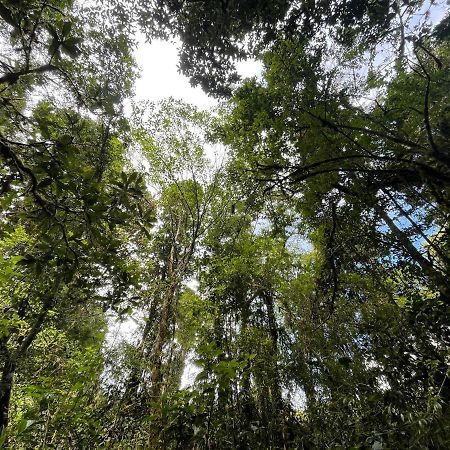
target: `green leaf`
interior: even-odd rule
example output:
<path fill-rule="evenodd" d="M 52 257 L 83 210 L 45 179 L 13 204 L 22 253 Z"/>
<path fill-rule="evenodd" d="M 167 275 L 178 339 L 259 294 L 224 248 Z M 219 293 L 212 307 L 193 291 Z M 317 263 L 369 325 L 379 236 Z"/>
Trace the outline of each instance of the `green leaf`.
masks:
<path fill-rule="evenodd" d="M 70 32 L 72 28 L 73 23 L 69 21 L 65 21 L 65 23 L 64 21 L 61 29 L 62 33 L 62 34 L 64 37 L 68 35 Z"/>
<path fill-rule="evenodd" d="M 58 137 L 58 143 L 59 143 L 64 146 L 66 146 L 72 143 L 73 139 L 73 137 L 72 136 L 68 134 L 65 134 Z"/>

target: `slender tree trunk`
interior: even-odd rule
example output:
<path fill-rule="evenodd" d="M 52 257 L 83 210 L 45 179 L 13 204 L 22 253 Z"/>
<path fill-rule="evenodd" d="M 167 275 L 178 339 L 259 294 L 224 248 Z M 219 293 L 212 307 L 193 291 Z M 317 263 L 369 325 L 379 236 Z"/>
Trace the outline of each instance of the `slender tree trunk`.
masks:
<path fill-rule="evenodd" d="M 250 426 L 251 421 L 257 418 L 255 405 L 251 390 L 251 384 L 250 380 L 251 372 L 250 370 L 244 370 L 242 374 L 242 386 L 241 390 L 242 404 L 242 411 L 248 426 Z M 242 333 L 245 334 L 247 329 L 250 315 L 250 301 L 245 298 L 246 294 L 240 291 L 236 299 L 236 304 L 240 304 L 243 305 L 242 310 L 242 320 L 241 324 L 242 328 Z"/>
<path fill-rule="evenodd" d="M 273 376 L 270 385 L 271 397 L 275 415 L 280 420 L 268 423 L 276 424 L 276 428 L 272 430 L 272 438 L 276 445 L 282 444 L 286 449 L 287 433 L 284 410 L 282 395 L 280 376 L 278 368 L 278 348 L 279 332 L 275 312 L 273 294 L 274 293 L 265 291 L 261 293 L 263 301 L 266 307 L 269 327 L 269 333 L 271 338 L 272 350 L 272 364 Z"/>
<path fill-rule="evenodd" d="M 406 42 L 405 37 L 405 25 L 403 21 L 403 15 L 402 6 L 399 0 L 396 1 L 397 9 L 397 14 L 399 22 L 400 40 L 398 52 L 396 60 L 397 71 L 401 71 L 403 69 L 405 61 L 405 46 Z"/>
<path fill-rule="evenodd" d="M 156 337 L 153 347 L 150 359 L 151 367 L 151 386 L 150 395 L 153 400 L 157 400 L 161 396 L 162 390 L 162 358 L 163 348 L 166 342 L 169 329 L 173 306 L 179 282 L 175 281 L 170 284 L 168 291 L 164 297 L 162 307 L 160 320 Z"/>
<path fill-rule="evenodd" d="M 280 381 L 279 373 L 277 365 L 278 357 L 278 336 L 279 338 L 278 327 L 276 321 L 273 298 L 271 293 L 265 292 L 262 295 L 267 311 L 269 328 L 269 333 L 271 338 L 272 346 L 273 369 L 272 392 L 273 400 L 276 407 L 277 411 L 281 411 L 282 407 L 282 399 Z"/>
<path fill-rule="evenodd" d="M 398 228 L 393 219 L 391 219 L 387 213 L 383 210 L 381 208 L 377 208 L 377 211 L 392 233 L 399 242 L 408 253 L 411 258 L 418 264 L 425 274 L 426 274 L 434 279 L 435 274 L 435 270 L 431 262 L 426 259 L 414 246 L 406 235 L 402 230 Z"/>
<path fill-rule="evenodd" d="M 391 219 L 387 213 L 379 207 L 376 207 L 377 211 L 392 233 L 409 255 L 419 266 L 422 269 L 423 273 L 433 280 L 437 282 L 440 290 L 444 297 L 448 298 L 448 288 L 441 289 L 445 284 L 442 283 L 443 279 L 442 273 L 426 258 L 419 251 L 411 242 L 406 234 L 402 230 L 398 228 L 393 219 Z"/>
<path fill-rule="evenodd" d="M 193 253 L 197 237 L 197 232 L 192 236 L 192 240 L 182 253 L 177 249 L 177 245 L 182 229 L 182 221 L 179 217 L 175 230 L 172 243 L 168 257 L 167 265 L 168 283 L 163 299 L 159 324 L 150 358 L 151 368 L 151 383 L 150 396 L 153 400 L 157 400 L 161 396 L 163 384 L 162 375 L 162 364 L 163 348 L 167 341 L 172 318 L 173 318 L 173 308 L 183 276 L 186 272 Z"/>
<path fill-rule="evenodd" d="M 0 434 L 7 427 L 9 420 L 9 411 L 12 388 L 15 370 L 16 370 L 16 365 L 14 361 L 8 356 L 5 361 L 2 373 L 0 384 Z"/>

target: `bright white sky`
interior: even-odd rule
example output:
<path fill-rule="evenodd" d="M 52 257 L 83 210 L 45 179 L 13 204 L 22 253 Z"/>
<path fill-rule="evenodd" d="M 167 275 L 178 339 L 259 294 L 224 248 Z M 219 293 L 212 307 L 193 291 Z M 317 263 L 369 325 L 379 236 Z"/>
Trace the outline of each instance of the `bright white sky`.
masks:
<path fill-rule="evenodd" d="M 205 94 L 200 87 L 193 88 L 190 84 L 188 78 L 178 73 L 178 65 L 177 46 L 173 43 L 160 40 L 154 40 L 151 44 L 147 43 L 141 37 L 135 55 L 138 65 L 141 70 L 141 78 L 137 80 L 135 90 L 135 100 L 145 100 L 158 101 L 168 97 L 174 97 L 195 105 L 202 109 L 208 109 L 216 105 L 216 101 Z"/>
<path fill-rule="evenodd" d="M 135 100 L 139 101 L 143 100 L 158 101 L 168 97 L 173 97 L 194 105 L 201 109 L 208 109 L 218 105 L 217 100 L 206 95 L 200 87 L 192 87 L 189 82 L 188 78 L 182 75 L 178 71 L 178 61 L 177 50 L 178 44 L 160 40 L 155 40 L 150 44 L 145 42 L 144 36 L 139 36 L 138 41 L 138 45 L 135 55 L 138 65 L 141 70 L 141 78 L 137 80 L 135 90 Z M 262 64 L 253 60 L 240 62 L 237 66 L 239 74 L 243 77 L 250 77 L 261 74 Z"/>

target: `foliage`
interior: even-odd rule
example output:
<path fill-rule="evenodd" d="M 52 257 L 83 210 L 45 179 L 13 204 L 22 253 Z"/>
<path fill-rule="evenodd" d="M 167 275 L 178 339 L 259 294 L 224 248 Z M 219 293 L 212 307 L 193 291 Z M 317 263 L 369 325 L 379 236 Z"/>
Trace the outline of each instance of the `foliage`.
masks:
<path fill-rule="evenodd" d="M 242 0 L 228 0 L 200 1 L 180 0 L 171 2 L 139 0 L 139 18 L 149 36 L 174 35 L 181 39 L 182 45 L 180 52 L 180 68 L 195 84 L 216 95 L 230 95 L 233 86 L 239 79 L 235 66 L 235 61 L 250 56 L 257 56 L 276 42 L 298 36 L 305 40 L 326 37 L 350 48 L 356 45 L 366 47 L 382 40 L 388 34 L 393 34 L 396 29 L 397 16 L 403 15 L 406 7 L 408 16 L 415 13 L 423 3 L 419 1 L 406 2 L 334 1 L 330 0 L 317 2 L 279 0 L 275 1 L 260 0 L 250 2 Z"/>
<path fill-rule="evenodd" d="M 113 1 L 102 6 L 61 0 L 27 0 L 0 4 L 0 104 L 0 206 L 0 448 L 150 448 L 173 449 L 448 448 L 450 444 L 449 310 L 450 236 L 449 76 L 448 15 L 435 25 L 428 20 L 435 2 L 179 1 Z M 181 40 L 180 69 L 212 94 L 232 96 L 214 116 L 175 99 L 134 105 L 130 120 L 124 119 L 123 101 L 131 96 L 136 70 L 132 56 L 136 24 L 150 36 L 178 36 Z M 249 56 L 260 57 L 265 68 L 260 76 L 239 82 L 234 63 Z M 115 343 L 115 321 L 126 330 L 127 339 Z"/>

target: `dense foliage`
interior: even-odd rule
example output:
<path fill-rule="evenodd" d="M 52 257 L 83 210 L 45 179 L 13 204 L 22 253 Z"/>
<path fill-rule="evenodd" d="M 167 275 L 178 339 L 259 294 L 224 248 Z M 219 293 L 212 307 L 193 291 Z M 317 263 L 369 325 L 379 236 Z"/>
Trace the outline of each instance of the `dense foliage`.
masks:
<path fill-rule="evenodd" d="M 450 447 L 450 95 L 450 18 L 443 3 L 414 1 L 279 1 L 203 0 L 79 2 L 68 0 L 8 0 L 0 4 L 0 364 L 0 448 L 298 449 L 349 448 L 445 449 Z M 224 98 L 219 110 L 208 113 L 171 98 L 159 104 L 137 103 L 126 117 L 123 103 L 132 97 L 137 70 L 133 59 L 134 37 L 138 28 L 149 38 L 175 36 L 181 40 L 180 69 L 209 93 Z M 239 80 L 235 62 L 250 57 L 262 60 L 263 72 L 254 78 Z M 118 324 L 126 330 L 126 339 L 113 339 Z"/>

